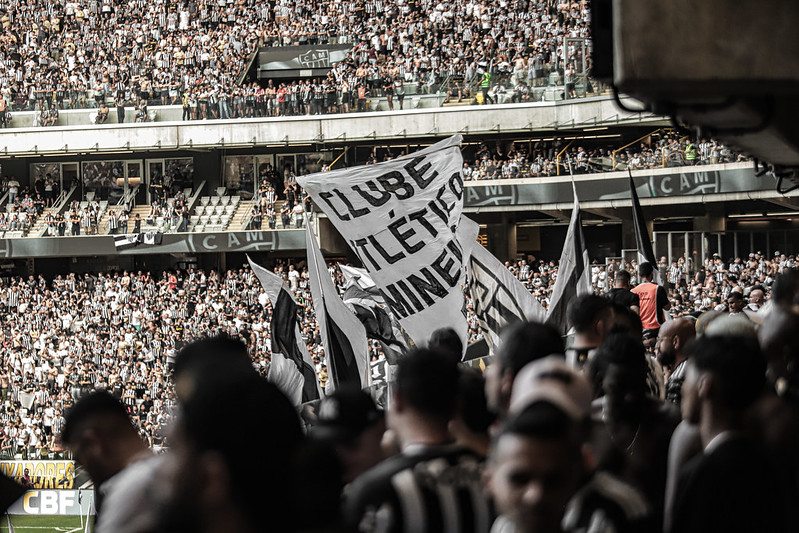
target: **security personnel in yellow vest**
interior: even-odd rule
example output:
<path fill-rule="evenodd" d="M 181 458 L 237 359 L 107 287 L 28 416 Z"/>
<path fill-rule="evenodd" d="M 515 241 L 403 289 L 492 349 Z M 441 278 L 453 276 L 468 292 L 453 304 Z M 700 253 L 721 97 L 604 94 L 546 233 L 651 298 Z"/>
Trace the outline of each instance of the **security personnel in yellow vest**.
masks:
<path fill-rule="evenodd" d="M 696 165 L 697 152 L 695 144 L 691 141 L 689 141 L 685 149 L 685 159 L 687 165 Z"/>
<path fill-rule="evenodd" d="M 483 75 L 480 84 L 480 88 L 483 95 L 483 104 L 489 103 L 495 103 L 493 99 L 489 95 L 489 90 L 491 86 L 491 76 L 490 72 L 486 71 Z"/>

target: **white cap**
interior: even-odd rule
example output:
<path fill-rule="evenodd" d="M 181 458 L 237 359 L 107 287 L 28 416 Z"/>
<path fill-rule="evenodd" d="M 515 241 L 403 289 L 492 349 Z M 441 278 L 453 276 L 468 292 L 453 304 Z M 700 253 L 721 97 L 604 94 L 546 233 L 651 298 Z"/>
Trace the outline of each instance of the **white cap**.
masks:
<path fill-rule="evenodd" d="M 510 413 L 517 413 L 535 401 L 546 401 L 561 409 L 575 420 L 582 420 L 590 415 L 592 398 L 591 386 L 584 375 L 568 365 L 562 356 L 552 355 L 545 358 L 529 363 L 518 373 L 514 382 L 509 409 Z"/>

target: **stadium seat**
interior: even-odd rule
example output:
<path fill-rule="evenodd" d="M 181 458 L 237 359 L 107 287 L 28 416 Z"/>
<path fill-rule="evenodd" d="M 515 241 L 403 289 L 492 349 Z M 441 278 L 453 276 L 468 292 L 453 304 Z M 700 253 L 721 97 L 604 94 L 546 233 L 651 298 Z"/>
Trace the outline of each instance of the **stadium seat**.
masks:
<path fill-rule="evenodd" d="M 192 215 L 190 218 L 190 223 L 191 225 L 195 225 L 199 223 L 200 217 L 199 215 Z"/>
<path fill-rule="evenodd" d="M 210 204 L 214 206 L 218 205 L 219 201 L 219 197 L 217 196 L 212 196 L 210 199 Z"/>
<path fill-rule="evenodd" d="M 225 229 L 229 224 L 230 222 L 232 217 L 229 215 L 223 215 L 220 219 L 220 223 Z"/>
<path fill-rule="evenodd" d="M 234 207 L 238 205 L 240 201 L 240 196 L 235 196 L 231 197 L 231 205 L 235 206 Z"/>
<path fill-rule="evenodd" d="M 218 215 L 212 215 L 209 220 L 212 225 L 217 225 L 219 224 L 220 216 Z"/>
<path fill-rule="evenodd" d="M 207 225 L 210 218 L 210 216 L 208 215 L 202 215 L 200 218 L 200 223 L 203 225 Z"/>
<path fill-rule="evenodd" d="M 227 188 L 225 187 L 217 187 L 216 190 L 216 194 L 219 198 L 220 197 L 224 196 L 227 190 Z"/>
<path fill-rule="evenodd" d="M 210 197 L 206 196 L 204 196 L 200 198 L 200 202 L 202 206 L 208 205 L 210 200 Z"/>
<path fill-rule="evenodd" d="M 194 210 L 194 214 L 197 216 L 199 216 L 203 214 L 205 209 L 205 206 L 201 205 L 197 205 Z"/>
<path fill-rule="evenodd" d="M 235 212 L 236 208 L 235 206 L 229 205 L 225 207 L 225 211 L 228 215 L 232 215 Z"/>
<path fill-rule="evenodd" d="M 230 200 L 230 196 L 222 196 L 220 199 L 220 205 L 225 206 L 226 206 L 229 204 Z"/>
<path fill-rule="evenodd" d="M 224 214 L 225 212 L 225 206 L 221 205 L 218 205 L 215 209 L 215 214 L 220 215 Z"/>

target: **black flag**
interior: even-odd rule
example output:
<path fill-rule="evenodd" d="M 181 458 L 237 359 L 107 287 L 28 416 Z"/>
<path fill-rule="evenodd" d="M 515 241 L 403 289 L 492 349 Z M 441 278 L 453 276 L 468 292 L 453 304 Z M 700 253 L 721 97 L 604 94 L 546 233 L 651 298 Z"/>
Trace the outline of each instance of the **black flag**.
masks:
<path fill-rule="evenodd" d="M 581 224 L 581 215 L 576 188 L 573 182 L 574 204 L 572 214 L 559 265 L 557 278 L 553 290 L 547 315 L 546 322 L 558 329 L 562 334 L 566 334 L 568 330 L 566 312 L 569 302 L 575 298 L 592 292 L 591 276 L 587 250 Z"/>
<path fill-rule="evenodd" d="M 645 221 L 631 173 L 628 169 L 631 194 L 634 227 L 635 229 L 638 263 L 649 262 L 653 267 L 655 276 L 653 281 L 657 284 L 660 284 L 660 275 L 658 269 L 658 265 L 647 230 Z"/>

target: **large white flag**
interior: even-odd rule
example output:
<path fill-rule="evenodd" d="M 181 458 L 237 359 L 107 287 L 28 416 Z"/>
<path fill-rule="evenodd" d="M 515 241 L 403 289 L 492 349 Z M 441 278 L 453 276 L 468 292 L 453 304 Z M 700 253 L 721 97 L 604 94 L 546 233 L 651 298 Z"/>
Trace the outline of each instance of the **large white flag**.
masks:
<path fill-rule="evenodd" d="M 568 304 L 577 297 L 592 293 L 591 274 L 588 254 L 582 229 L 579 202 L 575 185 L 572 183 L 573 187 L 574 201 L 573 209 L 558 269 L 557 279 L 554 285 L 546 320 L 564 335 L 568 329 L 566 314 Z"/>
<path fill-rule="evenodd" d="M 360 389 L 368 385 L 369 364 L 367 339 L 364 326 L 340 298 L 333 282 L 310 224 L 310 220 L 306 216 L 306 241 L 311 292 L 315 311 L 329 370 L 328 393 L 343 385 L 351 385 Z"/>
<path fill-rule="evenodd" d="M 262 285 L 272 305 L 271 335 L 272 351 L 280 353 L 293 363 L 302 377 L 302 388 L 301 399 L 302 403 L 321 399 L 321 391 L 313 362 L 303 341 L 297 320 L 297 310 L 294 298 L 286 287 L 281 277 L 267 270 L 254 262 L 248 256 L 248 261 L 255 275 Z M 296 383 L 295 375 L 282 376 L 278 374 L 271 376 L 273 372 L 279 372 L 287 366 L 278 364 L 271 366 L 269 380 L 276 384 L 283 383 Z M 290 397 L 294 396 L 294 392 L 290 390 L 283 390 L 284 394 Z"/>
<path fill-rule="evenodd" d="M 543 322 L 546 318 L 546 310 L 521 282 L 492 254 L 480 244 L 476 244 L 472 249 L 469 268 L 469 287 L 473 308 L 482 328 L 486 333 L 486 339 L 493 352 L 497 348 L 501 331 L 508 325 L 521 321 L 530 321 Z"/>
<path fill-rule="evenodd" d="M 461 138 L 459 134 L 416 153 L 383 163 L 297 177 L 298 182 L 324 212 L 360 259 L 383 295 L 384 299 L 416 345 L 425 345 L 434 330 L 450 326 L 458 333 L 466 346 L 467 324 L 462 311 L 464 300 L 461 288 L 466 280 L 464 266 L 475 240 L 457 232 L 463 206 L 464 188 L 461 174 L 462 160 L 459 147 Z"/>

